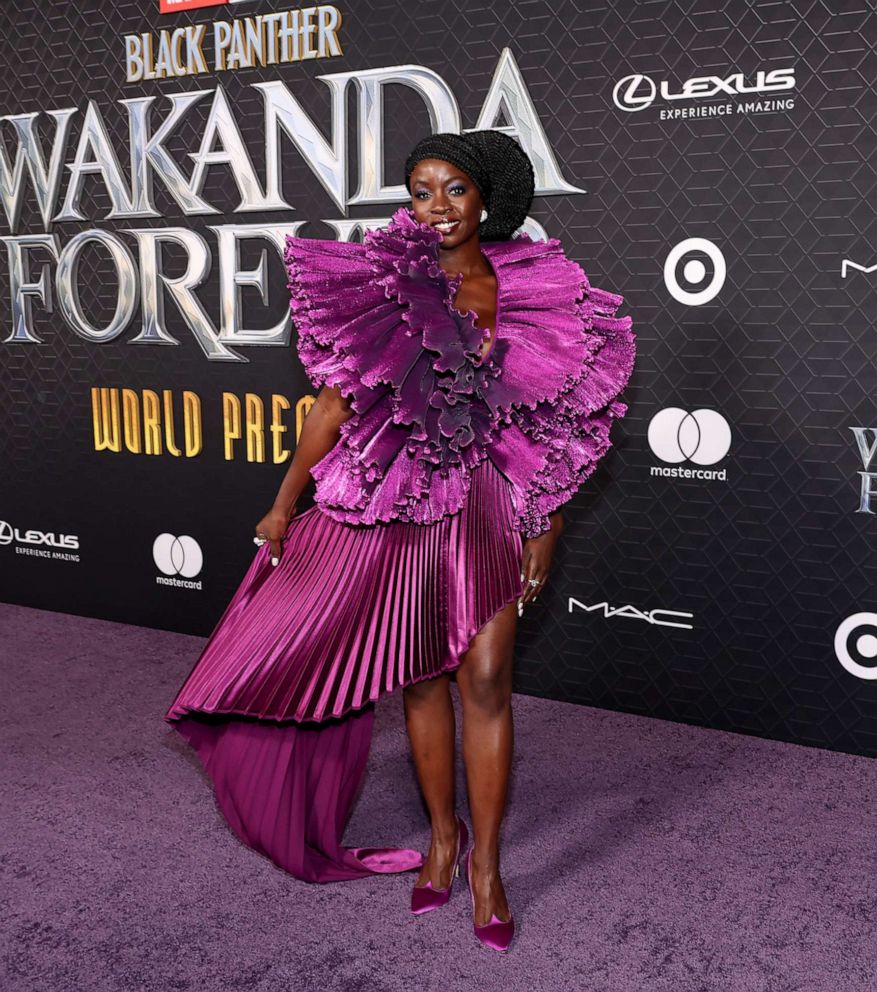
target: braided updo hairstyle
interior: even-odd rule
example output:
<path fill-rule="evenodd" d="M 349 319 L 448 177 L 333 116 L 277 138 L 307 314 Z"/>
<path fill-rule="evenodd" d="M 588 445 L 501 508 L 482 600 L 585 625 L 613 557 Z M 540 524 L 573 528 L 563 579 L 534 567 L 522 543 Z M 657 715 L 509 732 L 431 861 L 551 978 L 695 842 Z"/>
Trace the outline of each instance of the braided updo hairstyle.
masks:
<path fill-rule="evenodd" d="M 510 239 L 526 218 L 534 195 L 535 179 L 532 163 L 517 141 L 498 130 L 478 130 L 465 133 L 441 132 L 425 137 L 414 148 L 405 162 L 405 184 L 410 194 L 410 176 L 419 161 L 429 158 L 450 162 L 466 173 L 478 189 L 488 217 L 479 224 L 478 233 L 481 241 L 498 241 Z"/>

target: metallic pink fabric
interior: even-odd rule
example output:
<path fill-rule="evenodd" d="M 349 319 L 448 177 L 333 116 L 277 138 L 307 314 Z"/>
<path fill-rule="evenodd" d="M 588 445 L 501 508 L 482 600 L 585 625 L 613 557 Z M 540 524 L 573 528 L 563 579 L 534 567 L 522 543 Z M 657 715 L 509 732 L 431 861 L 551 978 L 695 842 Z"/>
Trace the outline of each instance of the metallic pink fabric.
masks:
<path fill-rule="evenodd" d="M 343 719 L 314 725 L 291 725 L 236 718 L 210 722 L 191 718 L 181 720 L 176 727 L 195 749 L 212 780 L 218 804 L 233 831 L 241 841 L 302 881 L 325 883 L 352 879 L 375 873 L 395 873 L 419 867 L 423 862 L 422 854 L 414 850 L 391 848 L 344 848 L 341 843 L 344 826 L 364 775 L 374 720 L 373 705 Z"/>
<path fill-rule="evenodd" d="M 488 356 L 479 356 L 486 333 L 454 305 L 461 278 L 449 278 L 437 262 L 441 234 L 415 221 L 410 208 L 400 208 L 387 228 L 369 231 L 362 245 L 288 237 L 285 255 L 299 355 L 313 384 L 339 386 L 357 414 L 343 423 L 338 444 L 311 469 L 317 483 L 316 505 L 290 521 L 279 566 L 271 567 L 269 545 L 256 551 L 252 564 L 165 717 L 196 749 L 214 784 L 220 808 L 239 838 L 297 877 L 319 883 L 422 865 L 419 852 L 389 848 L 343 848 L 342 833 L 363 775 L 370 743 L 374 703 L 383 693 L 456 669 L 475 635 L 498 611 L 521 595 L 522 536 L 535 536 L 551 526 L 547 516 L 570 498 L 608 448 L 610 423 L 627 411 L 617 397 L 633 370 L 634 346 L 630 317 L 614 317 L 622 297 L 591 287 L 582 269 L 565 256 L 558 241 L 534 242 L 527 237 L 481 245 L 498 281 L 497 328 Z"/>
<path fill-rule="evenodd" d="M 625 414 L 628 406 L 616 399 L 630 378 L 636 353 L 631 317 L 615 317 L 623 297 L 591 286 L 582 268 L 566 256 L 558 240 L 534 241 L 524 234 L 508 241 L 480 245 L 498 280 L 498 308 L 494 342 L 485 361 L 479 355 L 487 332 L 476 327 L 474 311 L 462 313 L 453 306 L 462 277 L 449 277 L 438 263 L 442 234 L 415 220 L 412 209 L 402 206 L 385 229 L 368 230 L 362 245 L 287 236 L 285 256 L 299 356 L 314 386 L 337 385 L 358 415 L 343 424 L 339 443 L 313 469 L 317 501 L 326 513 L 340 521 L 370 523 L 396 519 L 428 524 L 459 510 L 476 466 L 489 454 L 511 481 L 516 527 L 527 538 L 550 528 L 549 515 L 570 499 L 608 449 L 611 422 Z"/>
<path fill-rule="evenodd" d="M 389 848 L 344 849 L 340 838 L 364 772 L 370 739 L 373 702 L 388 691 L 456 669 L 476 633 L 501 609 L 521 595 L 521 536 L 514 527 L 510 484 L 488 458 L 474 470 L 469 491 L 459 512 L 420 527 L 403 521 L 362 525 L 337 522 L 316 505 L 290 520 L 279 565 L 271 566 L 269 545 L 261 547 L 165 717 L 195 747 L 214 785 L 219 806 L 239 838 L 297 877 L 318 883 L 419 867 L 423 860 L 419 852 Z"/>

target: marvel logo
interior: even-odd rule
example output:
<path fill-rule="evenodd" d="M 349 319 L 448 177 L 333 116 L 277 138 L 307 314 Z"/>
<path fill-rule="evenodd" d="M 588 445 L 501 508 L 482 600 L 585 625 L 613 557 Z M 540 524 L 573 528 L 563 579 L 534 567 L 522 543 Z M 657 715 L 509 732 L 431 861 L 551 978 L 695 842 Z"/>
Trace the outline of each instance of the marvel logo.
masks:
<path fill-rule="evenodd" d="M 228 0 L 159 0 L 160 12 L 162 14 L 176 13 L 181 11 L 212 6 L 224 5 L 228 3 Z"/>
<path fill-rule="evenodd" d="M 160 13 L 165 14 L 206 7 L 239 3 L 243 0 L 159 0 Z"/>

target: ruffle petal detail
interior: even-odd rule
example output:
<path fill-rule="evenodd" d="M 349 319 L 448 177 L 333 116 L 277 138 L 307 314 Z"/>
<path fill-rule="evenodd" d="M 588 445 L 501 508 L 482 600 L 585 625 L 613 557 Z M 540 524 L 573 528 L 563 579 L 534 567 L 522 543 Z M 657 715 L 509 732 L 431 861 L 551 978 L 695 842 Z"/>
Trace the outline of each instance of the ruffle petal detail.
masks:
<path fill-rule="evenodd" d="M 482 249 L 495 271 L 499 288 L 497 336 L 493 357 L 501 369 L 500 378 L 490 397 L 490 405 L 498 423 L 510 423 L 514 418 L 514 412 L 552 402 L 569 389 L 602 345 L 602 341 L 583 320 L 582 302 L 590 288 L 587 277 L 580 266 L 566 256 L 559 240 L 534 241 L 522 233 L 508 242 L 483 243 Z"/>
<path fill-rule="evenodd" d="M 349 397 L 356 413 L 364 413 L 383 393 L 368 375 L 374 349 L 391 348 L 399 321 L 398 309 L 387 303 L 381 290 L 374 284 L 372 271 L 360 244 L 287 236 L 284 258 L 288 276 L 291 315 L 298 332 L 297 351 L 306 373 L 314 387 L 333 386 Z"/>
<path fill-rule="evenodd" d="M 451 278 L 438 264 L 439 233 L 418 222 L 403 207 L 385 229 L 369 230 L 362 245 L 345 244 L 340 252 L 337 243 L 287 236 L 285 253 L 293 318 L 299 330 L 298 353 L 314 385 L 337 385 L 358 415 L 343 423 L 338 444 L 310 470 L 318 485 L 315 499 L 330 516 L 340 521 L 370 524 L 398 519 L 427 524 L 459 510 L 471 484 L 471 471 L 484 459 L 495 421 L 485 399 L 488 382 L 500 372 L 495 364 L 479 361 L 485 332 L 475 325 L 475 313 L 462 314 L 451 305 L 460 278 Z"/>
<path fill-rule="evenodd" d="M 570 374 L 559 391 L 532 406 L 520 404 L 513 410 L 510 424 L 492 446 L 491 457 L 512 483 L 517 496 L 516 528 L 526 537 L 534 537 L 550 529 L 549 515 L 572 498 L 611 446 L 610 433 L 612 422 L 624 416 L 628 406 L 617 398 L 629 381 L 635 363 L 635 343 L 631 316 L 617 317 L 615 313 L 624 300 L 620 295 L 590 286 L 582 272 L 585 295 L 577 304 L 587 351 L 587 360 Z"/>
<path fill-rule="evenodd" d="M 341 424 L 339 443 L 310 470 L 317 483 L 316 500 L 327 514 L 343 522 L 372 524 L 396 519 L 428 524 L 459 510 L 469 489 L 472 470 L 489 455 L 515 486 L 517 528 L 528 537 L 549 529 L 548 515 L 570 498 L 608 448 L 610 423 L 628 409 L 616 399 L 632 374 L 635 350 L 630 317 L 615 317 L 623 297 L 591 286 L 582 268 L 565 255 L 559 240 L 534 241 L 524 234 L 503 242 L 484 242 L 481 248 L 497 276 L 498 313 L 494 342 L 486 360 L 479 357 L 487 331 L 476 327 L 477 314 L 456 310 L 455 301 L 462 276 L 449 276 L 438 262 L 441 235 L 402 206 L 385 229 L 368 230 L 361 245 L 287 236 L 285 256 L 300 358 L 312 383 L 338 386 L 358 415 Z"/>

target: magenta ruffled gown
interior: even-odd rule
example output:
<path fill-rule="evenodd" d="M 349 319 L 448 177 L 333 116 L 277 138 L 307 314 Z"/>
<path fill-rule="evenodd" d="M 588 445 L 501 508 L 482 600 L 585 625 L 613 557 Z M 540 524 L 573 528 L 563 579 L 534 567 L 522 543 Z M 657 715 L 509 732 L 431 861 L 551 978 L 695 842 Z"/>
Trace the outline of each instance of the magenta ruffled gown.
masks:
<path fill-rule="evenodd" d="M 449 279 L 437 263 L 438 233 L 414 221 L 412 211 L 401 207 L 386 230 L 369 231 L 363 246 L 289 237 L 286 257 L 300 357 L 314 386 L 338 385 L 357 414 L 342 425 L 340 441 L 313 469 L 317 503 L 289 521 L 279 566 L 271 566 L 269 545 L 261 547 L 164 718 L 193 745 L 214 785 L 219 806 L 238 838 L 299 879 L 319 883 L 410 870 L 424 863 L 420 852 L 390 847 L 343 848 L 342 834 L 364 775 L 377 699 L 386 692 L 457 669 L 476 632 L 524 590 L 520 575 L 523 540 L 548 528 L 548 515 L 567 501 L 608 448 L 610 423 L 627 410 L 616 398 L 631 374 L 635 349 L 630 319 L 613 316 L 623 298 L 589 286 L 581 268 L 564 257 L 557 241 L 531 242 L 527 237 L 481 245 L 497 276 L 499 309 L 496 333 L 487 358 L 479 360 L 484 332 L 452 306 L 460 279 Z"/>

